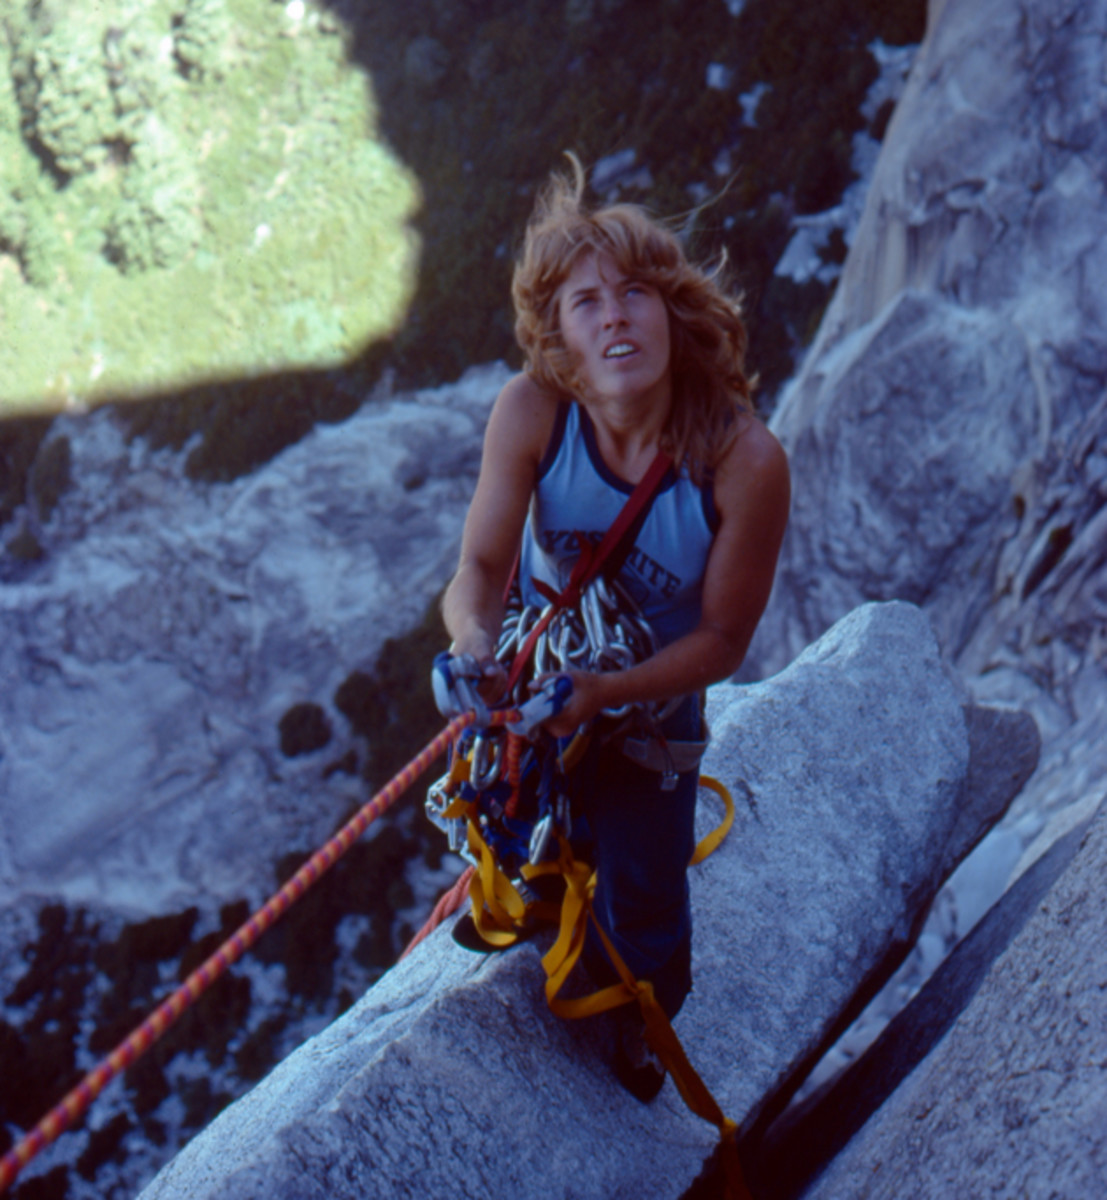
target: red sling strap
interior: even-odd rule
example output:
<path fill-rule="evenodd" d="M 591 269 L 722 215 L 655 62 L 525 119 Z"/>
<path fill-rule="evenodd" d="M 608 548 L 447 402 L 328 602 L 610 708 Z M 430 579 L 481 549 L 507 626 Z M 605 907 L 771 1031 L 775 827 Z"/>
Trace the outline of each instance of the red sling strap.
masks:
<path fill-rule="evenodd" d="M 533 628 L 513 661 L 506 689 L 509 694 L 513 689 L 539 638 L 558 610 L 578 604 L 585 588 L 594 580 L 620 547 L 654 496 L 671 462 L 670 456 L 659 450 L 646 473 L 636 486 L 598 546 L 594 546 L 583 535 L 578 534 L 580 553 L 567 585 L 559 595 L 541 581 L 535 580 L 535 585 L 544 597 L 552 602 L 551 606 Z"/>

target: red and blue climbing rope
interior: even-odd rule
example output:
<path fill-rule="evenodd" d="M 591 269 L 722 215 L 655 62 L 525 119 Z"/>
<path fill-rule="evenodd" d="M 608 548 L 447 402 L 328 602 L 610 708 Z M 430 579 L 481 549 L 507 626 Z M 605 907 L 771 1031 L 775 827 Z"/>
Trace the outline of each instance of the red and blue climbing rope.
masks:
<path fill-rule="evenodd" d="M 307 860 L 290 879 L 103 1060 L 0 1159 L 0 1193 L 6 1191 L 26 1164 L 80 1119 L 108 1083 L 142 1056 L 272 925 L 350 849 L 373 821 L 385 813 L 476 719 L 472 712 L 457 716 L 403 768 L 334 835 Z M 517 711 L 493 712 L 495 724 L 518 720 Z"/>

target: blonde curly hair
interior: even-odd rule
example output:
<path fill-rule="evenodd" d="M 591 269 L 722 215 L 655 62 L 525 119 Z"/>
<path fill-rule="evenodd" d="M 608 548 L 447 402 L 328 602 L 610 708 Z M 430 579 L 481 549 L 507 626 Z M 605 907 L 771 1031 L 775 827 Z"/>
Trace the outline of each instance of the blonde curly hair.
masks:
<path fill-rule="evenodd" d="M 523 247 L 515 267 L 512 286 L 516 339 L 526 358 L 526 371 L 540 384 L 571 399 L 585 393 L 559 328 L 558 292 L 582 254 L 608 254 L 622 272 L 657 288 L 669 313 L 673 402 L 660 445 L 696 483 L 702 483 L 725 454 L 735 433 L 739 410 L 752 411 L 752 385 L 743 368 L 748 339 L 738 299 L 723 293 L 718 270 L 709 272 L 690 263 L 676 234 L 637 205 L 622 204 L 590 209 L 584 202 L 585 174 L 577 157 L 570 155 L 573 177 L 555 173 L 540 194 L 526 229 Z"/>

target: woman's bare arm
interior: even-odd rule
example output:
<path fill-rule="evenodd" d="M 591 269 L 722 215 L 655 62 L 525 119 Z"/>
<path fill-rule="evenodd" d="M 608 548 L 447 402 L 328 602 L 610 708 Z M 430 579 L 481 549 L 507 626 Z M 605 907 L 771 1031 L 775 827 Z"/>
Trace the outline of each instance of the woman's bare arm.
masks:
<path fill-rule="evenodd" d="M 523 374 L 508 381 L 495 403 L 487 427 L 477 487 L 466 518 L 458 568 L 443 598 L 442 615 L 456 654 L 471 654 L 479 661 L 488 661 L 493 654 L 503 619 L 503 594 L 516 556 L 540 462 L 552 431 L 558 401 Z"/>

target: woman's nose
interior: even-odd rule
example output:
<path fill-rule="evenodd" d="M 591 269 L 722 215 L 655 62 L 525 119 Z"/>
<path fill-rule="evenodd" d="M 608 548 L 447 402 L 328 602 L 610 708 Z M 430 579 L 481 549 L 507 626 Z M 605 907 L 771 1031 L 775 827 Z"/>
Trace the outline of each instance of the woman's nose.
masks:
<path fill-rule="evenodd" d="M 604 299 L 603 316 L 604 327 L 614 326 L 625 321 L 625 310 L 620 299 L 612 294 Z"/>

